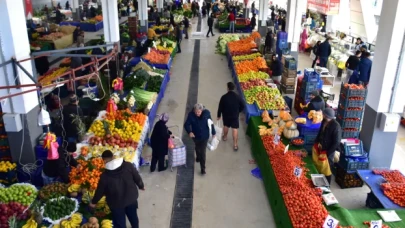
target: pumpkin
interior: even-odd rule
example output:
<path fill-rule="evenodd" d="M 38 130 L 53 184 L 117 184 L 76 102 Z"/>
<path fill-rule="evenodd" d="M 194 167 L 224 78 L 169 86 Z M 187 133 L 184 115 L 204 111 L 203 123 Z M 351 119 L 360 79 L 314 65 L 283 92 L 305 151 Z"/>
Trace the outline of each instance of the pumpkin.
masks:
<path fill-rule="evenodd" d="M 322 111 L 318 111 L 312 110 L 308 113 L 308 118 L 311 119 L 312 119 L 312 123 L 314 124 L 321 123 L 323 119 L 323 116 Z"/>
<path fill-rule="evenodd" d="M 291 139 L 299 136 L 299 131 L 295 129 L 291 129 L 285 128 L 283 132 L 283 134 L 287 139 Z"/>
<path fill-rule="evenodd" d="M 280 111 L 279 117 L 284 121 L 287 121 L 292 119 L 291 114 L 286 111 Z"/>
<path fill-rule="evenodd" d="M 293 122 L 291 121 L 287 121 L 285 125 L 285 127 L 290 128 L 292 126 Z"/>
<path fill-rule="evenodd" d="M 287 123 L 283 120 L 280 120 L 278 124 L 281 128 L 283 126 Z"/>
<path fill-rule="evenodd" d="M 287 122 L 285 126 L 286 128 L 294 130 L 297 129 L 297 126 L 295 122 L 291 120 Z"/>

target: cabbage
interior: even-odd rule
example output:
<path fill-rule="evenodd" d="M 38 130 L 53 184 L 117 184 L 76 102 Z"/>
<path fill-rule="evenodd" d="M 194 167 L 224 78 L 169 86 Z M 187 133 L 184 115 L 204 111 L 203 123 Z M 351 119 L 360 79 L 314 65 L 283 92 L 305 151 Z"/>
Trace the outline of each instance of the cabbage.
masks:
<path fill-rule="evenodd" d="M 225 54 L 226 52 L 226 46 L 228 42 L 239 40 L 239 35 L 233 34 L 223 34 L 221 35 L 220 35 L 217 41 L 217 50 L 216 52 L 221 54 Z"/>

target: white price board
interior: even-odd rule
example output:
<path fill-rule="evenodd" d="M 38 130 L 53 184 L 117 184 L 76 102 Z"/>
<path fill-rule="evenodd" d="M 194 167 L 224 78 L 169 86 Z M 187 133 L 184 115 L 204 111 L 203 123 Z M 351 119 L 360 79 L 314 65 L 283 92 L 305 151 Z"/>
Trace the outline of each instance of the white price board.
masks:
<path fill-rule="evenodd" d="M 339 221 L 331 216 L 329 215 L 328 215 L 324 222 L 324 223 L 322 227 L 323 228 L 336 228 L 338 225 Z"/>
<path fill-rule="evenodd" d="M 370 228 L 382 228 L 382 220 L 379 220 L 375 221 L 371 221 L 370 224 Z"/>

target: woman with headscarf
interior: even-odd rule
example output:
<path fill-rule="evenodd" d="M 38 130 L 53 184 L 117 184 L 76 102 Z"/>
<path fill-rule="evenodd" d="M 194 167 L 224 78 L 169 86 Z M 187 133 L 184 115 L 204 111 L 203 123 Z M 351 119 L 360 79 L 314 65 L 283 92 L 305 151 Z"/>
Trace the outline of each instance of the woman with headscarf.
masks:
<path fill-rule="evenodd" d="M 276 50 L 273 49 L 273 44 L 275 43 L 274 36 L 272 30 L 270 30 L 267 34 L 265 40 L 265 46 L 264 53 L 266 54 L 268 52 L 272 53 Z"/>
<path fill-rule="evenodd" d="M 308 37 L 307 30 L 308 29 L 304 28 L 302 34 L 301 32 L 301 37 L 300 50 L 301 52 L 305 52 L 306 48 L 306 44 Z"/>
<path fill-rule="evenodd" d="M 169 115 L 167 113 L 163 113 L 163 114 L 159 116 L 159 121 L 155 124 L 151 137 L 152 159 L 150 169 L 151 172 L 154 172 L 156 168 L 156 163 L 158 163 L 158 172 L 163 171 L 167 169 L 164 164 L 165 158 L 168 152 L 168 142 L 170 137 L 172 133 L 169 131 L 167 126 L 166 125 L 169 119 Z"/>

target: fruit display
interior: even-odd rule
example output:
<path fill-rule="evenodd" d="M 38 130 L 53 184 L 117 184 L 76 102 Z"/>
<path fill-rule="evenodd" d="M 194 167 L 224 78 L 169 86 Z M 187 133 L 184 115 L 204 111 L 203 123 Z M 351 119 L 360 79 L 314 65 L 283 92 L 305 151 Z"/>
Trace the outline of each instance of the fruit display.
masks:
<path fill-rule="evenodd" d="M 239 36 L 234 34 L 221 34 L 218 38 L 217 43 L 217 47 L 216 52 L 220 54 L 225 54 L 226 52 L 227 43 L 232 42 L 230 41 L 235 41 L 239 40 Z"/>
<path fill-rule="evenodd" d="M 59 224 L 61 219 L 62 220 L 67 219 L 71 217 L 78 209 L 78 201 L 75 199 L 64 197 L 58 197 L 60 198 L 49 199 L 41 209 L 45 221 L 46 221 L 53 224 Z"/>
<path fill-rule="evenodd" d="M 323 116 L 322 111 L 318 111 L 312 110 L 308 113 L 308 119 L 312 119 L 312 123 L 314 124 L 318 124 L 322 122 L 323 118 Z"/>
<path fill-rule="evenodd" d="M 52 228 L 65 228 L 72 227 L 70 228 L 80 227 L 81 224 L 83 220 L 82 215 L 79 213 L 74 213 L 70 218 L 61 220 L 59 224 L 54 224 Z"/>
<path fill-rule="evenodd" d="M 3 172 L 8 172 L 16 169 L 17 166 L 16 163 L 13 163 L 9 161 L 0 161 L 0 173 Z"/>
<path fill-rule="evenodd" d="M 50 70 L 46 73 L 38 78 L 38 82 L 44 86 L 50 84 L 64 73 L 70 68 L 68 67 L 62 67 L 60 68 L 54 68 Z"/>
<path fill-rule="evenodd" d="M 293 145 L 300 146 L 304 144 L 305 143 L 303 139 L 301 138 L 295 138 L 291 140 L 291 142 Z"/>
<path fill-rule="evenodd" d="M 7 203 L 0 203 L 0 213 L 1 211 L 0 218 L 0 227 L 6 227 L 8 228 L 9 226 L 8 222 L 11 217 L 16 216 L 17 221 L 18 220 L 25 220 L 29 218 L 30 216 L 30 211 L 27 209 L 30 207 L 20 204 L 22 203 L 16 202 L 11 202 Z"/>
<path fill-rule="evenodd" d="M 155 64 L 168 64 L 170 59 L 170 53 L 163 54 L 159 53 L 160 52 L 155 49 L 151 49 L 150 52 L 146 53 L 143 57 L 144 59 L 149 61 L 150 63 Z"/>
<path fill-rule="evenodd" d="M 261 53 L 253 53 L 251 54 L 243 55 L 233 56 L 232 59 L 234 61 L 240 61 L 251 60 L 261 56 Z"/>
<path fill-rule="evenodd" d="M 45 186 L 40 189 L 38 194 L 39 198 L 43 200 L 47 200 L 53 198 L 57 198 L 62 196 L 66 196 L 68 191 L 67 192 L 68 187 L 66 184 L 58 182 L 56 182 Z"/>
<path fill-rule="evenodd" d="M 245 90 L 244 93 L 246 100 L 247 103 L 250 104 L 256 103 L 259 109 L 264 110 L 284 110 L 285 108 L 285 102 L 278 89 L 265 86 L 256 86 L 258 87 L 254 87 L 249 90 Z"/>
<path fill-rule="evenodd" d="M 118 135 L 119 134 L 114 134 L 113 136 L 110 134 L 108 134 L 103 138 L 95 136 L 90 138 L 89 141 L 89 145 L 93 146 L 96 145 L 109 146 L 113 146 L 113 147 L 117 146 L 121 148 L 125 148 L 129 147 L 136 148 L 137 146 L 137 142 L 130 138 L 125 139 Z"/>
<path fill-rule="evenodd" d="M 241 74 L 238 74 L 237 76 L 239 80 L 239 82 L 246 82 L 251 80 L 260 79 L 264 79 L 262 80 L 269 79 L 270 77 L 267 73 L 259 71 L 260 72 L 256 72 L 250 71 L 249 72 Z"/>
<path fill-rule="evenodd" d="M 248 60 L 242 61 L 235 63 L 235 70 L 238 75 L 241 74 L 251 72 L 249 71 L 257 72 L 262 69 L 264 69 L 268 68 L 267 64 L 264 58 L 262 57 L 258 57 L 252 60 Z"/>
<path fill-rule="evenodd" d="M 170 54 L 172 53 L 174 49 L 171 47 L 167 47 L 159 45 L 157 46 L 157 50 L 161 52 L 162 53 L 166 54 Z"/>
<path fill-rule="evenodd" d="M 103 158 L 92 158 L 88 160 L 78 159 L 79 166 L 77 167 L 72 167 L 71 171 L 69 175 L 70 183 L 73 184 L 80 185 L 80 188 L 84 189 L 95 190 L 97 187 L 99 180 L 100 177 L 104 168 L 104 163 L 102 159 Z"/>
<path fill-rule="evenodd" d="M 94 19 L 98 21 L 99 22 L 103 21 L 103 16 L 101 15 L 97 15 Z"/>
<path fill-rule="evenodd" d="M 383 176 L 386 182 L 381 184 L 381 187 L 385 195 L 395 203 L 400 206 L 405 208 L 405 178 L 400 171 L 396 170 L 382 170 L 374 169 L 373 172 L 374 174 Z"/>
<path fill-rule="evenodd" d="M 113 227 L 112 220 L 111 220 L 106 219 L 102 221 L 101 224 L 101 228 L 109 228 Z"/>
<path fill-rule="evenodd" d="M 344 88 L 348 88 L 352 90 L 363 90 L 365 89 L 363 85 L 351 84 L 345 83 L 344 86 Z"/>
<path fill-rule="evenodd" d="M 34 201 L 37 196 L 38 192 L 34 185 L 23 183 L 18 183 L 6 188 L 4 188 L 0 187 L 0 203 L 19 202 L 21 205 L 28 206 Z"/>
<path fill-rule="evenodd" d="M 244 82 L 240 82 L 241 89 L 244 90 L 248 90 L 254 88 L 252 87 L 261 86 L 266 86 L 266 82 L 262 79 L 254 79 Z"/>
<path fill-rule="evenodd" d="M 38 38 L 40 40 L 52 41 L 62 38 L 64 35 L 65 37 L 65 34 L 61 32 L 54 32 L 49 34 Z"/>
<path fill-rule="evenodd" d="M 105 145 L 107 146 L 99 145 L 95 145 L 88 148 L 88 156 L 86 157 L 100 157 L 105 150 L 109 150 L 113 152 L 116 158 L 117 157 L 122 157 L 125 161 L 133 163 L 137 152 L 137 143 L 135 147 L 131 147 L 121 148 L 117 146 Z"/>
<path fill-rule="evenodd" d="M 95 209 L 100 213 L 107 215 L 111 213 L 110 209 L 107 204 L 105 195 L 97 202 Z M 95 193 L 94 189 L 93 191 L 88 191 L 84 192 L 82 198 L 82 202 L 85 204 L 89 204 L 93 198 L 95 194 Z M 104 217 L 103 215 L 102 217 Z"/>

